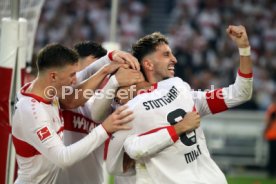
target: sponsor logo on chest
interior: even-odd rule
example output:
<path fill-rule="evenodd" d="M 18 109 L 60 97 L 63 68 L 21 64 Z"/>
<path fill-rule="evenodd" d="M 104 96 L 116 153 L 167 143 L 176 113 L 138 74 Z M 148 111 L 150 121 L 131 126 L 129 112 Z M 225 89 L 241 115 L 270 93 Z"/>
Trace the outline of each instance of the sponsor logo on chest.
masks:
<path fill-rule="evenodd" d="M 73 117 L 73 125 L 74 129 L 78 129 L 84 131 L 88 133 L 94 128 L 98 125 L 94 122 L 80 115 L 75 114 Z"/>

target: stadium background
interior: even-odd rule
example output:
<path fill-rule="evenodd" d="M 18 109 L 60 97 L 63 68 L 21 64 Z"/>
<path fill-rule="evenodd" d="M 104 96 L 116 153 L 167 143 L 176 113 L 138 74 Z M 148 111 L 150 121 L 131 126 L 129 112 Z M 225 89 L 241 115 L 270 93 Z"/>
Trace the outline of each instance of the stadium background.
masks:
<path fill-rule="evenodd" d="M 261 110 L 265 110 L 270 103 L 272 95 L 275 91 L 276 71 L 276 2 L 272 0 L 219 0 L 139 0 L 119 0 L 118 22 L 118 27 L 116 35 L 116 41 L 120 43 L 123 50 L 129 50 L 132 43 L 145 34 L 155 31 L 159 31 L 167 35 L 170 41 L 171 46 L 178 60 L 177 69 L 176 74 L 189 83 L 195 89 L 206 89 L 213 85 L 217 87 L 224 86 L 234 81 L 239 60 L 236 47 L 233 45 L 231 40 L 226 37 L 225 30 L 229 24 L 241 25 L 245 26 L 249 35 L 252 51 L 252 57 L 254 64 L 254 92 L 253 99 L 248 103 L 238 108 L 244 109 Z M 76 1 L 70 0 L 47 0 L 44 4 L 38 26 L 35 42 L 35 53 L 46 44 L 52 42 L 58 42 L 70 47 L 76 42 L 82 40 L 92 40 L 100 42 L 109 40 L 111 0 L 80 0 Z"/>
<path fill-rule="evenodd" d="M 239 59 L 237 48 L 232 43 L 225 33 L 225 29 L 229 24 L 242 25 L 246 27 L 250 40 L 252 51 L 252 58 L 254 65 L 254 93 L 251 101 L 236 108 L 234 113 L 221 116 L 223 120 L 228 117 L 239 127 L 246 122 L 254 121 L 255 138 L 263 144 L 262 136 L 264 111 L 271 102 L 276 90 L 276 1 L 270 0 L 183 0 L 119 0 L 119 5 L 117 21 L 116 42 L 120 43 L 122 50 L 130 50 L 132 43 L 142 36 L 155 31 L 159 31 L 168 36 L 172 50 L 177 58 L 176 75 L 191 84 L 192 88 L 203 90 L 213 86 L 217 88 L 228 85 L 234 81 Z M 37 28 L 33 49 L 34 58 L 39 49 L 51 42 L 59 42 L 71 48 L 74 43 L 84 40 L 92 40 L 100 43 L 110 41 L 110 34 L 111 0 L 47 0 L 43 5 Z M 221 164 L 229 179 L 229 183 L 268 184 L 276 183 L 276 180 L 267 180 L 264 168 L 266 159 L 265 146 L 257 148 L 262 152 L 262 160 L 253 164 L 239 164 L 231 166 Z M 242 120 L 235 116 L 236 113 L 250 117 L 253 113 L 257 117 L 253 120 L 249 118 Z M 241 147 L 247 144 L 255 146 L 251 139 L 246 139 L 246 135 L 236 142 L 247 140 Z M 27 71 L 35 74 L 33 63 L 29 60 Z M 231 157 L 225 153 L 227 159 L 231 162 Z M 212 130 L 207 128 L 207 137 Z M 242 132 L 248 129 L 237 128 Z M 213 143 L 216 147 L 219 141 Z M 207 119 L 208 123 L 214 119 Z M 225 127 L 220 127 L 223 132 Z"/>

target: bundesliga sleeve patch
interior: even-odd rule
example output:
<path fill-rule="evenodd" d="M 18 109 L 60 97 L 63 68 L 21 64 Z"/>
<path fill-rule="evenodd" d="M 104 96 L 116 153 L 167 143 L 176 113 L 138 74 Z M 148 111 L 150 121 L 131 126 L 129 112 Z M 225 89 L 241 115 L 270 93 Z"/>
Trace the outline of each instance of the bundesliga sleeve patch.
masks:
<path fill-rule="evenodd" d="M 43 127 L 38 130 L 36 131 L 38 132 L 36 132 L 39 138 L 42 142 L 51 137 L 51 133 L 47 126 L 46 126 L 44 127 Z"/>

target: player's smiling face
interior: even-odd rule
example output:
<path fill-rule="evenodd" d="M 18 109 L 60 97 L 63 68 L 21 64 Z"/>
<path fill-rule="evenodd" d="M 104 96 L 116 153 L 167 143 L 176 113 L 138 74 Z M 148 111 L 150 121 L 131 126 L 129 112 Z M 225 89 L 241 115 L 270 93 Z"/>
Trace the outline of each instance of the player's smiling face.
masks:
<path fill-rule="evenodd" d="M 160 44 L 160 45 L 156 47 L 156 51 L 154 53 L 150 54 L 149 59 L 150 59 L 152 64 L 153 64 L 153 71 L 152 69 L 153 74 L 154 82 L 158 82 L 164 79 L 174 77 L 175 72 L 174 71 L 177 61 L 170 48 L 169 45 L 165 44 Z"/>

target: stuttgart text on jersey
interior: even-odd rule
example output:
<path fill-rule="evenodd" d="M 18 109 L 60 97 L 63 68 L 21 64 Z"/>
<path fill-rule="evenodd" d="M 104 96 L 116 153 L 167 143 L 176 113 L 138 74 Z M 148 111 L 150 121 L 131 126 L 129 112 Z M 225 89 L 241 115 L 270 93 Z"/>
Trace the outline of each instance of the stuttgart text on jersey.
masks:
<path fill-rule="evenodd" d="M 154 99 L 156 100 L 151 100 L 144 102 L 143 103 L 144 108 L 145 106 L 145 110 L 148 110 L 162 107 L 169 104 L 170 103 L 176 99 L 179 93 L 179 92 L 175 86 L 172 86 L 168 93 L 167 94 L 160 98 Z"/>

